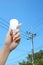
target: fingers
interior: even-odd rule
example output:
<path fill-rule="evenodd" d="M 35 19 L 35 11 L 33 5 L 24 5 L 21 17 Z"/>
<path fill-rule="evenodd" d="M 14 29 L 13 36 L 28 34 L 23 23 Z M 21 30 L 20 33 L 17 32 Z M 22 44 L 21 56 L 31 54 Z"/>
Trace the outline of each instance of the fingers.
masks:
<path fill-rule="evenodd" d="M 20 22 L 20 25 L 19 23 L 17 27 L 15 31 L 14 29 L 13 36 L 17 34 L 19 31 L 19 29 L 22 24 Z M 19 34 L 20 34 L 20 33 L 19 32 Z"/>
<path fill-rule="evenodd" d="M 18 43 L 20 40 L 20 34 L 19 29 L 16 29 L 14 32 L 13 37 L 13 41 L 16 41 Z"/>
<path fill-rule="evenodd" d="M 20 37 L 20 33 L 18 32 L 17 34 L 13 36 L 13 40 L 14 40 L 19 37 Z"/>
<path fill-rule="evenodd" d="M 14 40 L 18 42 L 20 41 L 20 33 L 19 29 L 22 24 L 20 22 L 20 25 L 19 23 L 17 27 L 13 32 L 12 29 L 9 30 L 10 34 L 13 39 L 14 42 Z"/>
<path fill-rule="evenodd" d="M 21 38 L 22 37 L 19 37 L 14 40 L 18 43 L 19 43 Z"/>
<path fill-rule="evenodd" d="M 19 29 L 17 29 L 13 32 L 13 36 L 17 34 L 19 31 Z"/>

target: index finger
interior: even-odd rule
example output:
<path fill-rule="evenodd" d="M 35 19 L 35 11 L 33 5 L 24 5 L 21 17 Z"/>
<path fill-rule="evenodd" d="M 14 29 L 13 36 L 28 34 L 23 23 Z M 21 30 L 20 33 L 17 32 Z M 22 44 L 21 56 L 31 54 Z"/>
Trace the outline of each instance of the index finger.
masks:
<path fill-rule="evenodd" d="M 21 27 L 22 23 L 20 23 L 19 25 L 18 23 L 17 29 Z"/>

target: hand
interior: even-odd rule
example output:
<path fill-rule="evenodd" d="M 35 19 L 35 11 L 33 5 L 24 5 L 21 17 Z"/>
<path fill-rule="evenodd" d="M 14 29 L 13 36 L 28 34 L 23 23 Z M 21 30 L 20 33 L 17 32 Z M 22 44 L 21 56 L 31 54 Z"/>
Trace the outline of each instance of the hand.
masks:
<path fill-rule="evenodd" d="M 14 33 L 10 28 L 7 34 L 4 47 L 8 48 L 9 51 L 11 51 L 17 47 L 20 41 L 20 36 L 19 27 L 22 25 L 20 24 L 19 23 L 17 27 L 14 31 Z"/>

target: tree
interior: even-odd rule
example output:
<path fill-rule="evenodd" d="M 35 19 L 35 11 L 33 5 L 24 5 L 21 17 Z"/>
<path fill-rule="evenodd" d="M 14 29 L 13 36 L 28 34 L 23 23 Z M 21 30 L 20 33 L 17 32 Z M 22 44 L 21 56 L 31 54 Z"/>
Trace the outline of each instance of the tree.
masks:
<path fill-rule="evenodd" d="M 43 65 L 43 50 L 39 50 L 41 51 L 34 53 L 34 65 Z M 19 65 L 32 65 L 32 54 L 28 54 L 27 59 L 27 61 L 20 62 Z"/>

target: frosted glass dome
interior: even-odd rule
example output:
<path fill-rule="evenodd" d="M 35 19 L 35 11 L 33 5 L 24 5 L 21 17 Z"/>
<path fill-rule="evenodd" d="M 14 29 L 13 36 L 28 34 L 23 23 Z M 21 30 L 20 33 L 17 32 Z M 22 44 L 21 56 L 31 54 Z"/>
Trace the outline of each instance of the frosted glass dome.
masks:
<path fill-rule="evenodd" d="M 11 19 L 10 22 L 10 28 L 13 30 L 15 30 L 18 25 L 18 20 L 16 19 Z"/>

